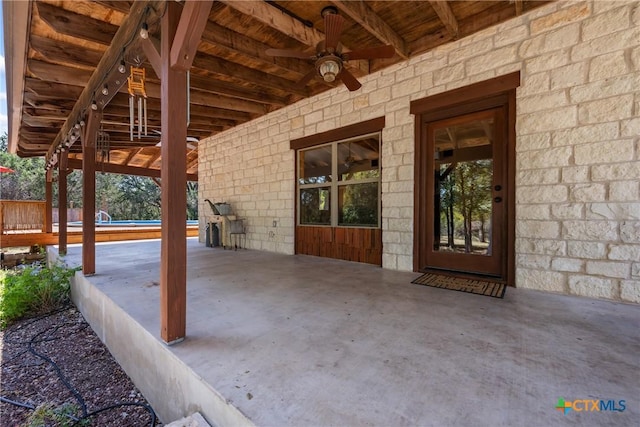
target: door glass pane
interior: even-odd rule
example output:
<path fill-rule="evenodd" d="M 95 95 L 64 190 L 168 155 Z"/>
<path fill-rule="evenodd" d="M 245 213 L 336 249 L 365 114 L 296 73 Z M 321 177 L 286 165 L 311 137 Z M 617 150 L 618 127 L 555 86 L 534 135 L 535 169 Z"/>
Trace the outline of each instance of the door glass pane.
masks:
<path fill-rule="evenodd" d="M 322 187 L 320 188 L 308 188 L 300 190 L 300 224 L 315 225 L 331 225 L 330 194 L 330 187 Z"/>
<path fill-rule="evenodd" d="M 492 150 L 494 135 L 494 122 L 493 117 L 434 129 L 435 146 L 434 161 L 434 190 L 434 251 L 441 251 L 481 255 L 491 255 L 492 249 L 491 235 L 493 163 Z"/>
<path fill-rule="evenodd" d="M 298 180 L 300 185 L 309 184 L 327 183 L 331 182 L 332 158 L 332 145 L 326 145 L 321 147 L 299 151 L 299 169 Z"/>

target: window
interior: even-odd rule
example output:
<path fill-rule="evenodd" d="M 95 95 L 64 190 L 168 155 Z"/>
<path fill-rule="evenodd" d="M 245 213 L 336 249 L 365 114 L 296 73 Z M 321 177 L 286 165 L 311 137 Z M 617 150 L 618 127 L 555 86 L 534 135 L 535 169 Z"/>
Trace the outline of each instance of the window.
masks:
<path fill-rule="evenodd" d="M 298 208 L 300 225 L 318 225 L 356 227 L 380 227 L 380 179 L 381 175 L 379 162 L 380 146 L 380 132 L 359 137 L 298 150 Z"/>

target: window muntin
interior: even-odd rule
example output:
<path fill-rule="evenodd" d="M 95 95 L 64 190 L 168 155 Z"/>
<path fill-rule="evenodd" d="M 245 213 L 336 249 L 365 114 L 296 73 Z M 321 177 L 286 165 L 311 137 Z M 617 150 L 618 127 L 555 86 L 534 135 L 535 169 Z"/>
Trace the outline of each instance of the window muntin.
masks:
<path fill-rule="evenodd" d="M 381 173 L 379 161 L 380 153 L 380 132 L 376 133 L 305 149 L 298 150 L 298 225 L 319 225 L 353 227 L 380 227 L 380 183 Z"/>

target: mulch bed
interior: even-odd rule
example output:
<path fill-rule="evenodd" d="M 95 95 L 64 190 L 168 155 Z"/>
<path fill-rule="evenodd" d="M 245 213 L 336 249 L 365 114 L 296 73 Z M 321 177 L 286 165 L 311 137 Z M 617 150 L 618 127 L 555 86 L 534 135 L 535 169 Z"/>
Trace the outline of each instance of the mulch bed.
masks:
<path fill-rule="evenodd" d="M 62 422 L 49 422 L 47 426 L 67 425 L 113 427 L 162 425 L 144 398 L 74 306 L 49 315 L 17 322 L 0 332 L 0 427 L 24 426 L 34 411 L 7 401 L 34 407 L 48 404 L 55 408 L 72 408 L 73 417 L 80 418 L 88 414 L 88 422 L 76 422 L 69 418 Z"/>

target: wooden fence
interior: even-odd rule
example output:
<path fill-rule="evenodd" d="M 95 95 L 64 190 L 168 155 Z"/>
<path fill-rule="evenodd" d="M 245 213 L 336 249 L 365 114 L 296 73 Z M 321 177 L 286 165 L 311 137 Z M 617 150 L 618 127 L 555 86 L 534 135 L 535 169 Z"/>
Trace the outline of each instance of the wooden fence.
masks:
<path fill-rule="evenodd" d="M 27 201 L 5 200 L 0 200 L 0 234 L 13 231 L 34 231 L 45 232 L 46 226 L 45 201 Z"/>

